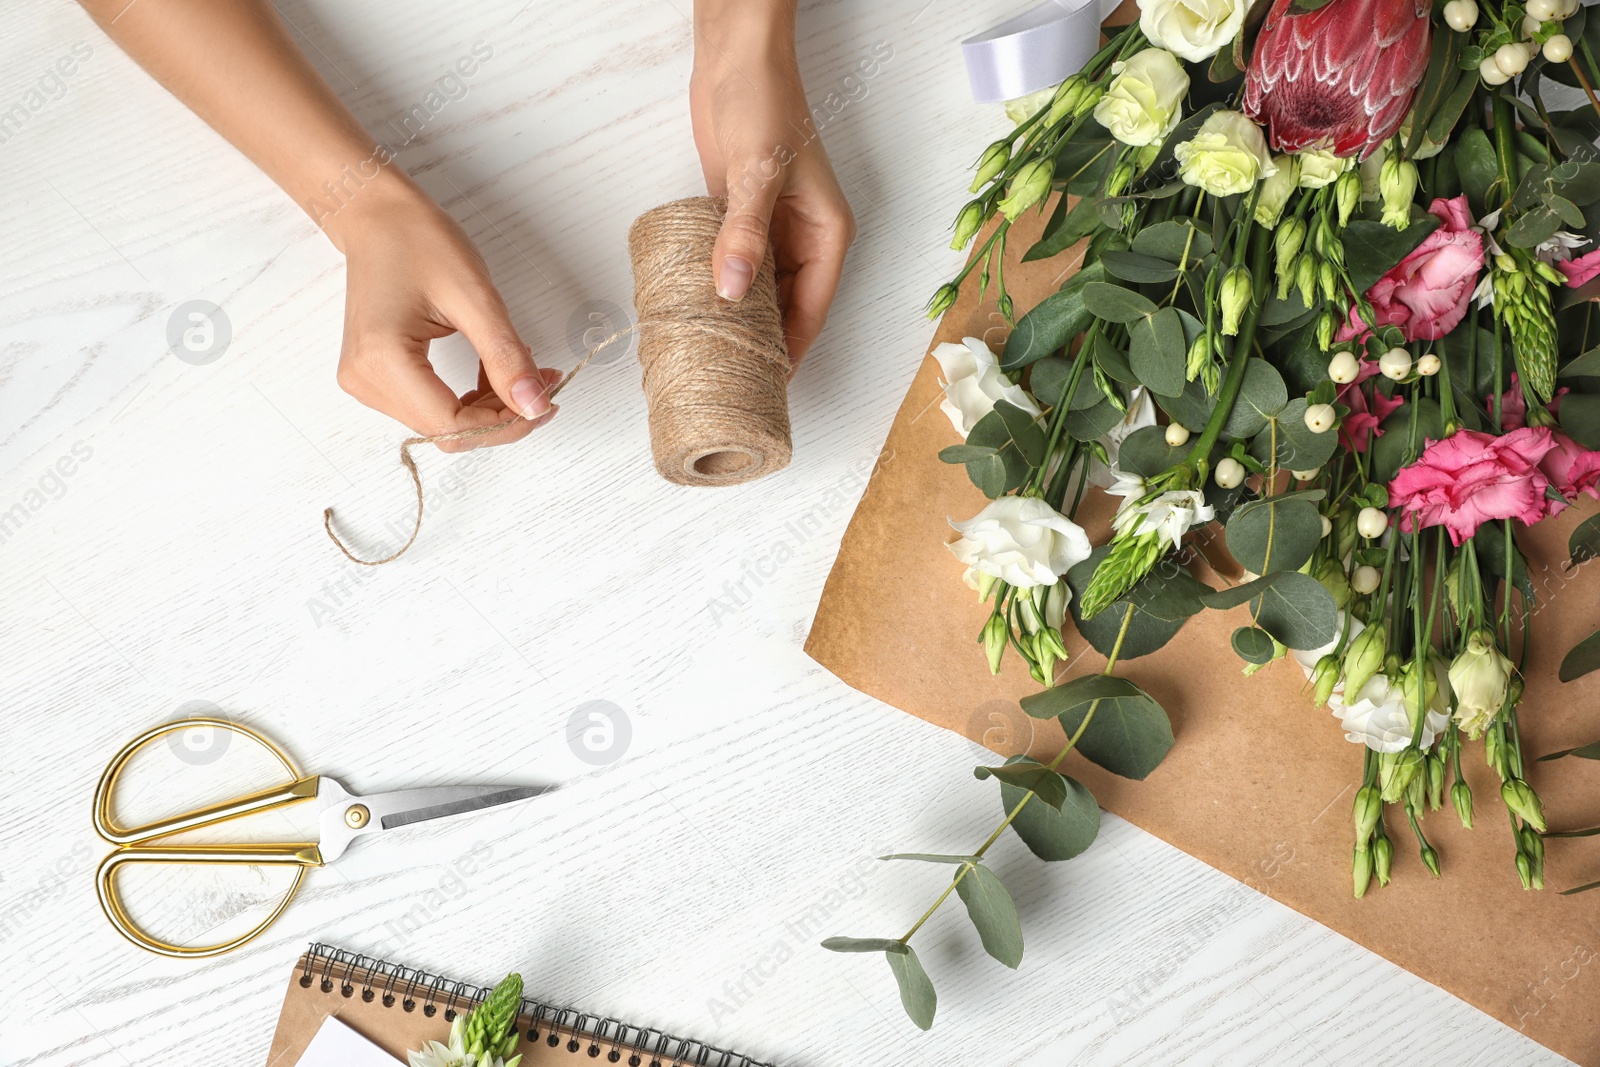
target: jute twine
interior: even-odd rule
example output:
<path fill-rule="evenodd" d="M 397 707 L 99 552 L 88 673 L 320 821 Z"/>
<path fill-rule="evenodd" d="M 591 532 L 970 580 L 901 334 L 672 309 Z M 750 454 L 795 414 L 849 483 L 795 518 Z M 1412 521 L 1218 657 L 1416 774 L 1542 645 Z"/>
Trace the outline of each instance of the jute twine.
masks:
<path fill-rule="evenodd" d="M 729 485 L 757 479 L 787 466 L 792 452 L 787 404 L 787 377 L 790 367 L 777 296 L 775 265 L 770 247 L 746 297 L 734 303 L 716 295 L 710 260 L 727 205 L 719 198 L 697 197 L 662 204 L 637 218 L 629 231 L 638 322 L 598 342 L 547 394 L 553 400 L 598 353 L 633 333 L 640 334 L 639 351 L 655 467 L 664 479 L 684 485 Z M 434 435 L 408 437 L 400 445 L 400 461 L 412 479 L 416 497 L 415 527 L 403 545 L 388 557 L 368 560 L 355 555 L 332 529 L 333 508 L 323 511 L 327 536 L 349 560 L 363 566 L 378 566 L 400 558 L 418 540 L 425 508 L 423 484 L 412 450 L 421 445 L 472 439 L 498 432 L 522 419 L 518 416 L 494 425 Z"/>

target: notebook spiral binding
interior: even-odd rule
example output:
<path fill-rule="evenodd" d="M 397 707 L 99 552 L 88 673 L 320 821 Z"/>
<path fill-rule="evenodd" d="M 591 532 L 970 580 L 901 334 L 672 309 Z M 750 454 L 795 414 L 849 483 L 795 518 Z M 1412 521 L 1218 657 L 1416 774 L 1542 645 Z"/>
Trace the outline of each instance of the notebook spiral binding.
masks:
<path fill-rule="evenodd" d="M 629 1067 L 774 1067 L 748 1057 L 651 1028 L 637 1026 L 619 1020 L 523 998 L 519 1017 L 532 1020 L 524 1035 L 530 1043 L 543 1037 L 549 1047 L 559 1047 L 564 1033 L 566 1051 L 614 1064 L 625 1062 Z M 456 1014 L 454 1001 L 482 1002 L 491 990 L 321 943 L 310 945 L 298 984 L 308 989 L 315 982 L 323 993 L 337 992 L 344 997 L 360 996 L 364 1003 L 379 999 L 384 1007 L 399 1006 L 408 1013 L 420 1008 L 426 1017 L 434 1016 L 444 1002 L 443 1019 L 452 1022 Z M 353 978 L 360 978 L 359 992 Z"/>

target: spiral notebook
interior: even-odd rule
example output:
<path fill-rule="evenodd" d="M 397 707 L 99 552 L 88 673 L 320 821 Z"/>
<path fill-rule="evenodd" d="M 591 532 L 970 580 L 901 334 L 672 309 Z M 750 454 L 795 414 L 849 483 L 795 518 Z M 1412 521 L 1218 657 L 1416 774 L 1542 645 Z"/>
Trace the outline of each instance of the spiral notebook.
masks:
<path fill-rule="evenodd" d="M 407 1050 L 419 1048 L 426 1039 L 445 1040 L 454 1017 L 480 1002 L 491 990 L 321 944 L 313 944 L 298 962 L 288 988 L 266 1067 L 295 1067 L 329 1016 L 337 1016 L 339 1021 L 404 1063 Z M 523 1067 L 568 1067 L 580 1063 L 627 1064 L 631 1067 L 773 1067 L 745 1056 L 657 1030 L 574 1009 L 556 1007 L 525 998 L 521 1006 L 519 1051 Z"/>

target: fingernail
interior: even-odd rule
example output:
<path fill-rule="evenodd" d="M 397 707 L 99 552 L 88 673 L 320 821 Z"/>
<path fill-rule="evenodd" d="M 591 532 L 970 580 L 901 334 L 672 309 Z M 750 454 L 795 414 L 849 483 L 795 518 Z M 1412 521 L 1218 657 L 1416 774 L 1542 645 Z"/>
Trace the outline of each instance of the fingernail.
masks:
<path fill-rule="evenodd" d="M 549 422 L 560 409 L 560 405 L 552 404 L 544 413 L 531 421 L 532 428 L 538 428 Z"/>
<path fill-rule="evenodd" d="M 730 256 L 723 261 L 717 292 L 724 299 L 736 301 L 742 299 L 749 290 L 753 277 L 753 269 L 750 263 L 742 258 Z"/>
<path fill-rule="evenodd" d="M 519 379 L 511 387 L 511 398 L 519 413 L 525 419 L 534 420 L 549 409 L 546 386 L 538 376 L 530 375 Z"/>

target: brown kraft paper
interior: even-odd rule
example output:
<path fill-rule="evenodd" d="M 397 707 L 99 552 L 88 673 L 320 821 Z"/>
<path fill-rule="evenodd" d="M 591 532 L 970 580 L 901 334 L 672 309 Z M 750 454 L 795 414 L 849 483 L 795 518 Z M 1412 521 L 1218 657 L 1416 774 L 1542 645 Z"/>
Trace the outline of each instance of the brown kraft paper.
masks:
<path fill-rule="evenodd" d="M 1494 776 L 1474 743 L 1463 756 L 1476 807 L 1475 830 L 1464 830 L 1448 804 L 1422 823 L 1442 859 L 1444 877 L 1436 882 L 1421 863 L 1409 830 L 1389 819 L 1396 848 L 1393 883 L 1352 898 L 1350 810 L 1363 759 L 1328 710 L 1313 708 L 1301 669 L 1290 659 L 1243 679 L 1228 637 L 1249 618 L 1244 608 L 1195 615 L 1165 648 L 1115 668 L 1154 695 L 1171 716 L 1178 743 L 1145 782 L 1123 780 L 1073 754 L 1062 768 L 1088 785 L 1104 808 L 1385 957 L 1586 1067 L 1600 1067 L 1600 890 L 1564 898 L 1557 890 L 1600 880 L 1600 839 L 1549 840 L 1544 892 L 1523 891 L 1513 865 L 1514 851 Z M 989 610 L 961 580 L 962 568 L 944 546 L 955 538 L 946 518 L 969 519 L 986 501 L 960 468 L 939 461 L 939 450 L 961 440 L 941 411 L 938 364 L 925 358 L 898 413 L 824 589 L 806 645 L 807 653 L 848 685 L 1007 755 L 1024 750 L 1048 762 L 1065 742 L 1056 722 L 1028 720 L 1015 701 L 1039 688 L 1010 649 L 1001 676 L 991 676 L 976 638 Z M 1524 542 L 1538 599 L 1520 720 L 1526 751 L 1534 757 L 1600 739 L 1600 674 L 1562 684 L 1556 674 L 1563 654 L 1600 625 L 1600 564 L 1565 571 L 1567 535 L 1595 506 L 1588 500 L 1531 530 Z M 1600 824 L 1600 762 L 1569 758 L 1530 767 L 1553 830 Z M 1047 216 L 1032 211 L 1012 228 L 1004 277 L 1018 309 L 1027 309 L 1055 290 L 1078 264 L 1083 247 L 1046 261 L 1019 263 Z M 970 283 L 939 323 L 933 345 L 979 335 L 998 351 L 1007 331 L 992 301 L 980 304 Z M 1115 500 L 1091 489 L 1079 516 L 1095 544 L 1105 543 Z M 1102 670 L 1105 660 L 1069 628 L 1066 642 L 1073 653 L 1057 680 Z M 1213 570 L 1196 563 L 1195 575 L 1214 587 L 1226 584 Z"/>

